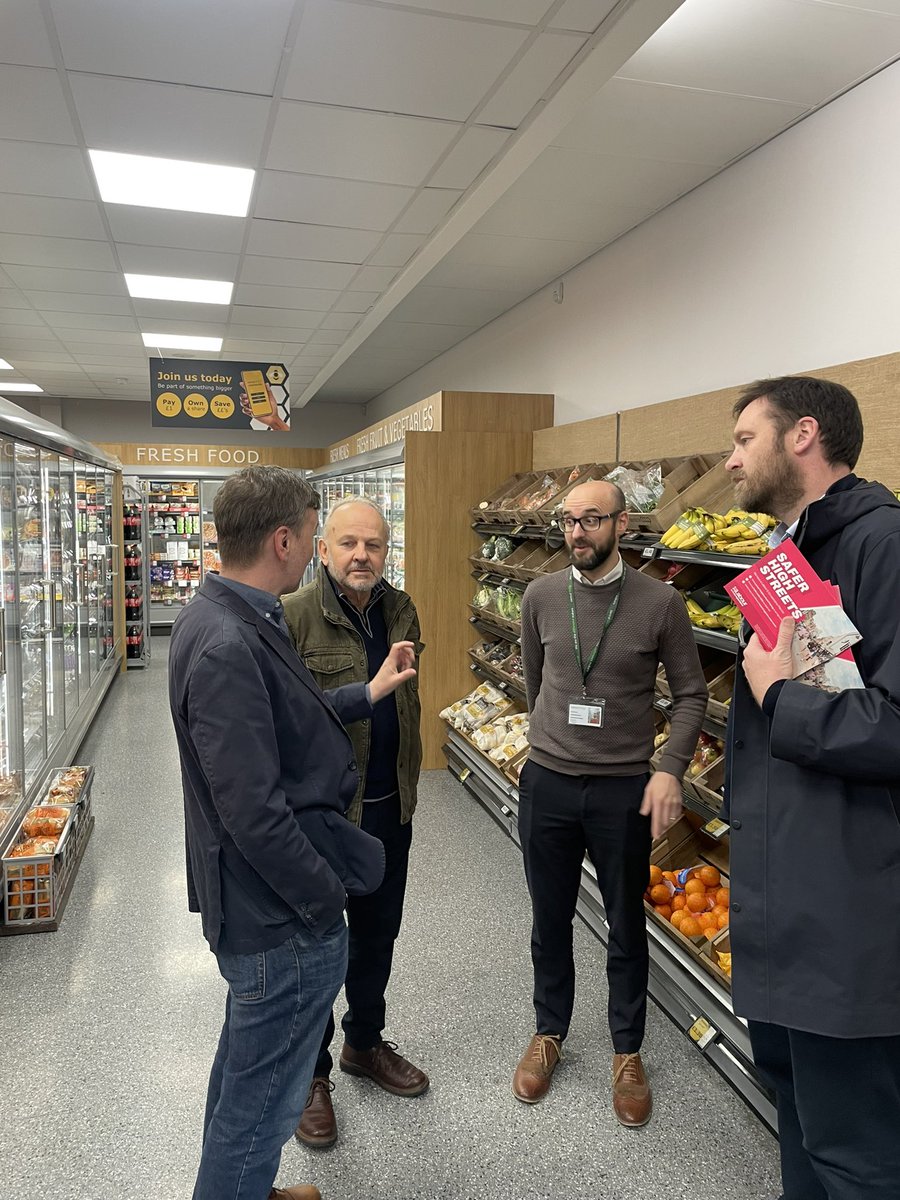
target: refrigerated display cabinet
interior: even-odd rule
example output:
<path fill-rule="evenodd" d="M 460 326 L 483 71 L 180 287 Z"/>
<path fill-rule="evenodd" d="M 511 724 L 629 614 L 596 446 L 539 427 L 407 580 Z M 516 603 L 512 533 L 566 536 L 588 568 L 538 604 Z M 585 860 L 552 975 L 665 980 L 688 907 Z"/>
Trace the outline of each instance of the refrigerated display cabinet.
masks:
<path fill-rule="evenodd" d="M 359 456 L 352 470 L 334 465 L 312 472 L 308 479 L 322 497 L 320 528 L 324 526 L 332 509 L 343 500 L 364 497 L 374 502 L 385 515 L 390 527 L 390 543 L 384 570 L 384 578 L 395 587 L 403 589 L 405 585 L 405 469 L 402 455 L 393 446 L 391 458 L 379 462 L 377 453 Z"/>
<path fill-rule="evenodd" d="M 116 618 L 121 557 L 120 541 L 113 540 L 121 489 L 117 463 L 92 446 L 0 398 L 0 774 L 0 855 L 7 849 L 22 816 L 51 767 L 69 765 L 120 665 L 124 648 L 120 618 Z"/>
<path fill-rule="evenodd" d="M 134 477 L 125 477 L 123 481 L 123 551 L 126 663 L 129 668 L 146 666 L 150 660 L 150 612 L 149 569 L 150 553 L 148 527 L 144 509 L 143 481 Z"/>

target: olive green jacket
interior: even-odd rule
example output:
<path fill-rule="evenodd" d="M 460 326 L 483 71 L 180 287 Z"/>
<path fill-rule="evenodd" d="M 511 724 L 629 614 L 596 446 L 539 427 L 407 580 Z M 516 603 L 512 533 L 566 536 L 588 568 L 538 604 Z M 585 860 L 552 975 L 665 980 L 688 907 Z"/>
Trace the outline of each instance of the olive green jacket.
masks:
<path fill-rule="evenodd" d="M 368 681 L 367 658 L 362 638 L 346 615 L 327 577 L 325 567 L 320 564 L 316 580 L 295 592 L 282 597 L 284 612 L 296 649 L 319 686 L 325 691 L 350 683 Z M 420 725 L 419 675 L 399 687 L 395 693 L 400 731 L 400 744 L 397 771 L 403 824 L 411 819 L 416 805 L 418 780 L 422 756 Z M 381 600 L 389 643 L 408 640 L 414 642 L 417 659 L 423 649 L 416 609 L 410 597 L 385 581 L 386 592 Z M 371 721 L 367 719 L 347 725 L 361 779 L 347 815 L 355 824 L 360 824 L 370 742 Z"/>

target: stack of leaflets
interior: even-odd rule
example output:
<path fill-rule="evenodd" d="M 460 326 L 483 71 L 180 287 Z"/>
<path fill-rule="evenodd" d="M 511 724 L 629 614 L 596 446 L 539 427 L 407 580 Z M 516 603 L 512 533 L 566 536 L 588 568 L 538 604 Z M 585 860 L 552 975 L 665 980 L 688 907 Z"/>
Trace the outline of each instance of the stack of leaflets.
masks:
<path fill-rule="evenodd" d="M 820 578 L 792 540 L 786 539 L 725 586 L 727 592 L 766 649 L 771 650 L 776 643 L 782 618 L 789 615 L 796 620 L 796 628 L 792 644 L 793 677 L 799 681 L 833 692 L 865 687 L 851 649 L 862 637 L 842 608 L 839 590 L 835 585 Z"/>

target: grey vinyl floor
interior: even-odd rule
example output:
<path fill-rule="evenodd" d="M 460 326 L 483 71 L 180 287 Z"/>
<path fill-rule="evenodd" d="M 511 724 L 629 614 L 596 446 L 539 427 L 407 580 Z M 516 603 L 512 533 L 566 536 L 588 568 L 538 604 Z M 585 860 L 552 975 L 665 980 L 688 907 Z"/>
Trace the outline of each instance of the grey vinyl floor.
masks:
<path fill-rule="evenodd" d="M 573 1027 L 550 1095 L 537 1107 L 522 1106 L 510 1093 L 510 1076 L 531 1032 L 528 900 L 518 850 L 448 772 L 434 771 L 422 780 L 405 920 L 391 983 L 387 1035 L 431 1074 L 431 1091 L 414 1100 L 391 1097 L 368 1082 L 335 1073 L 340 1140 L 331 1151 L 312 1152 L 292 1141 L 284 1150 L 279 1183 L 316 1182 L 326 1200 L 662 1200 L 767 1200 L 777 1194 L 777 1143 L 664 1014 L 651 1005 L 644 1057 L 655 1089 L 655 1118 L 645 1130 L 625 1131 L 613 1120 L 608 1097 L 610 1054 L 601 945 L 579 923 L 575 940 L 579 983 Z M 165 639 L 154 639 L 152 665 L 116 682 L 78 757 L 97 766 L 93 798 L 97 824 L 59 932 L 0 940 L 0 1200 L 45 1196 L 60 1200 L 179 1200 L 192 1194 L 207 1076 L 223 1014 L 224 987 L 185 899 L 179 771 L 166 703 Z"/>

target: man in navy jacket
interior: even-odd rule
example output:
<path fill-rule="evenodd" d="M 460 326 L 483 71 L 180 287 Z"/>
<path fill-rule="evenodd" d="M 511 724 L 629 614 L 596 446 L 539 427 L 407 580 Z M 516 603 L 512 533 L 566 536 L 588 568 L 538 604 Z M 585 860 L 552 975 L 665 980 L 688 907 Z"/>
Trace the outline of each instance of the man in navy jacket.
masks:
<path fill-rule="evenodd" d="M 326 694 L 318 688 L 292 646 L 278 596 L 296 589 L 311 557 L 319 503 L 317 493 L 298 475 L 276 467 L 252 467 L 229 478 L 217 493 L 214 512 L 223 571 L 210 575 L 174 625 L 170 651 L 169 693 L 182 770 L 186 832 L 189 907 L 201 913 L 203 930 L 228 986 L 224 1024 L 209 1083 L 201 1160 L 193 1200 L 318 1200 L 316 1187 L 273 1188 L 282 1148 L 298 1124 L 328 1015 L 345 976 L 347 958 L 346 897 L 368 894 L 380 885 L 384 868 L 383 845 L 344 818 L 359 783 L 351 742 L 343 723 L 370 717 L 373 705 L 414 674 L 412 643 L 396 643 L 370 684 L 352 684 Z"/>
<path fill-rule="evenodd" d="M 834 692 L 790 676 L 794 619 L 783 620 L 779 642 L 770 654 L 751 636 L 737 671 L 728 737 L 727 792 L 731 830 L 731 936 L 734 1010 L 748 1019 L 756 1063 L 777 1094 L 784 1200 L 896 1200 L 900 1195 L 900 864 L 900 635 L 896 611 L 900 594 L 900 505 L 888 489 L 852 474 L 863 440 L 862 420 L 855 398 L 839 384 L 813 378 L 788 377 L 758 382 L 747 388 L 736 406 L 735 449 L 728 464 L 737 477 L 736 494 L 742 507 L 779 516 L 778 539 L 791 535 L 819 576 L 838 585 L 842 605 L 862 636 L 852 652 L 860 677 L 857 686 Z"/>

